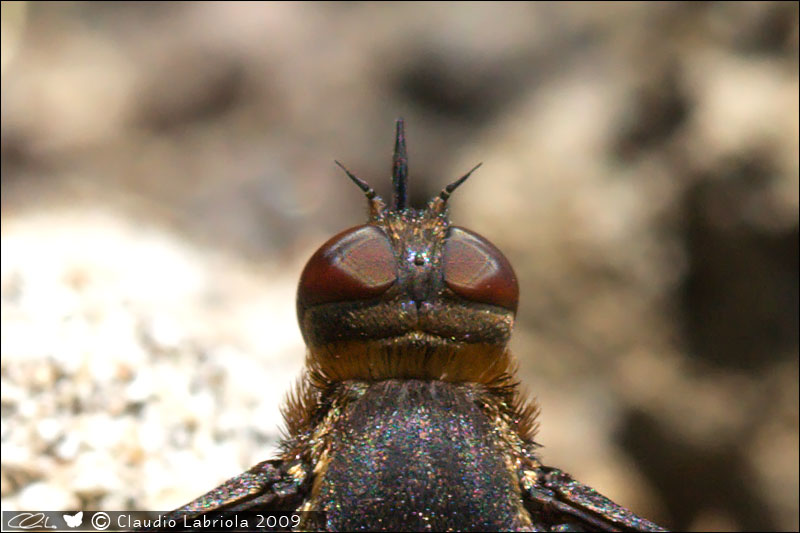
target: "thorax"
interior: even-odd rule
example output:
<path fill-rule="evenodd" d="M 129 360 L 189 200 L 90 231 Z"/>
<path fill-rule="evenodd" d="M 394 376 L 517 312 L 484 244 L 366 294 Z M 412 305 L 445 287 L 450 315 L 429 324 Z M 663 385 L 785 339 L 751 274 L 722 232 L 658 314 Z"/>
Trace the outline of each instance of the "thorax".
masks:
<path fill-rule="evenodd" d="M 525 529 L 530 523 L 523 511 L 511 451 L 491 421 L 482 403 L 486 401 L 482 385 L 420 380 L 387 380 L 378 382 L 345 384 L 353 398 L 346 405 L 332 423 L 337 438 L 329 444 L 326 460 L 314 483 L 312 508 L 326 512 L 327 529 L 368 530 L 512 530 Z"/>

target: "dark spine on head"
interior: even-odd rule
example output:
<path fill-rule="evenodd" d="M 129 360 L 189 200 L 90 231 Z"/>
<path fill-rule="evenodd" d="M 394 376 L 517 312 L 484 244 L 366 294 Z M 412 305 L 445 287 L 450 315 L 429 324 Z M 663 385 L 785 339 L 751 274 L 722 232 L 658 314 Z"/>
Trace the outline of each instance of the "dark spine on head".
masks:
<path fill-rule="evenodd" d="M 407 154 L 404 130 L 404 122 L 402 118 L 397 120 L 396 127 L 396 138 L 393 159 L 393 170 L 392 174 L 393 188 L 393 198 L 392 211 L 403 211 L 407 206 L 407 183 L 408 177 Z"/>

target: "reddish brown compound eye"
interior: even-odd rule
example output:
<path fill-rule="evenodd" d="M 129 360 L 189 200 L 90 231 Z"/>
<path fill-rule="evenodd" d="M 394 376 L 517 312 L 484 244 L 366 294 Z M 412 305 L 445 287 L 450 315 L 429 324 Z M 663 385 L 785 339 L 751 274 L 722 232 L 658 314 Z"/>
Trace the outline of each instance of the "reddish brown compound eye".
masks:
<path fill-rule="evenodd" d="M 331 238 L 317 250 L 307 263 L 301 276 L 298 291 L 298 303 L 303 307 L 336 302 L 368 300 L 381 296 L 397 279 L 396 259 L 387 235 L 376 226 L 364 225 L 344 231 Z"/>
<path fill-rule="evenodd" d="M 444 247 L 443 260 L 443 274 L 446 285 L 455 293 L 463 298 L 481 303 L 497 306 L 516 312 L 519 292 L 516 276 L 510 263 L 500 251 L 486 239 L 475 233 L 459 227 L 451 227 Z"/>

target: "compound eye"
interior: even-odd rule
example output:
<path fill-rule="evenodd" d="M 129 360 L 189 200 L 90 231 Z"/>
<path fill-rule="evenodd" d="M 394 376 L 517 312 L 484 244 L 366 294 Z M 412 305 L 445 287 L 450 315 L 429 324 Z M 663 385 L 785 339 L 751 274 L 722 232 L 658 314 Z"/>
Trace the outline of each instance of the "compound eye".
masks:
<path fill-rule="evenodd" d="M 455 293 L 463 298 L 481 303 L 502 307 L 516 313 L 519 293 L 517 280 L 512 267 L 503 254 L 486 239 L 475 233 L 459 227 L 451 227 L 445 243 L 443 257 L 443 275 L 446 285 Z"/>
<path fill-rule="evenodd" d="M 298 291 L 298 303 L 304 308 L 315 305 L 338 302 L 368 300 L 381 296 L 397 279 L 396 261 L 389 239 L 381 229 L 370 225 L 364 225 L 344 231 L 331 238 L 317 250 L 307 263 L 301 275 Z"/>

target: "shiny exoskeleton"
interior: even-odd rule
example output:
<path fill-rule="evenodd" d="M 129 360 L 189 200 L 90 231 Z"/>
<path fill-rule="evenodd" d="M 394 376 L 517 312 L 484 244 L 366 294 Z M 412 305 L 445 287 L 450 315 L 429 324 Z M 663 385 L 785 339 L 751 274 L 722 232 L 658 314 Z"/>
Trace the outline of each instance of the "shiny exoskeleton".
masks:
<path fill-rule="evenodd" d="M 518 303 L 518 284 L 510 263 L 495 246 L 479 235 L 449 223 L 446 207 L 449 196 L 472 172 L 448 186 L 421 211 L 406 207 L 407 166 L 403 122 L 398 120 L 393 165 L 394 198 L 388 208 L 370 186 L 344 169 L 348 176 L 364 191 L 369 203 L 369 222 L 334 235 L 312 256 L 301 275 L 297 299 L 298 320 L 308 348 L 305 375 L 284 408 L 288 435 L 276 460 L 265 461 L 169 515 L 174 518 L 218 517 L 237 511 L 324 511 L 324 518 L 306 519 L 300 529 L 345 530 L 614 530 L 659 531 L 660 527 L 631 513 L 565 473 L 540 464 L 533 439 L 536 406 L 523 400 L 514 377 L 515 363 L 507 347 Z"/>

